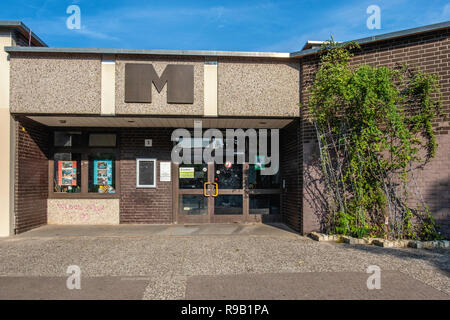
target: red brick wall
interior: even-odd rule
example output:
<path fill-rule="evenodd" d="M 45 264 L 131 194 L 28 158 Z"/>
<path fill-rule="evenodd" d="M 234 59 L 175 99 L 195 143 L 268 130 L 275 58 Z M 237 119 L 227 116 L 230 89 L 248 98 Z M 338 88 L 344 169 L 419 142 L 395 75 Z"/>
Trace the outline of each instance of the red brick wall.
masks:
<path fill-rule="evenodd" d="M 438 136 L 439 145 L 436 157 L 421 171 L 416 171 L 418 184 L 425 201 L 429 204 L 433 214 L 441 225 L 443 233 L 450 238 L 450 197 L 449 193 L 450 181 L 450 143 L 448 115 L 450 114 L 450 68 L 449 64 L 450 46 L 450 29 L 431 32 L 425 34 L 409 36 L 404 38 L 379 42 L 362 46 L 362 51 L 357 53 L 352 59 L 352 66 L 367 64 L 375 66 L 383 66 L 394 67 L 400 63 L 404 63 L 427 72 L 438 74 L 441 78 L 442 97 L 444 102 L 443 109 L 445 116 L 434 123 L 435 130 Z M 312 168 L 317 152 L 316 139 L 313 126 L 307 120 L 307 111 L 305 108 L 302 112 L 303 169 L 304 174 L 303 207 L 303 232 L 307 233 L 320 228 L 317 206 L 322 204 L 308 193 L 307 188 L 311 190 L 321 186 L 320 177 Z M 316 54 L 302 58 L 301 63 L 301 103 L 306 106 L 309 94 L 307 90 L 313 79 L 318 66 L 318 58 Z M 313 177 L 305 179 L 308 174 Z"/>
<path fill-rule="evenodd" d="M 15 233 L 20 233 L 45 224 L 47 223 L 48 174 L 48 155 L 49 133 L 46 127 L 31 120 L 23 118 L 16 118 L 16 160 L 15 165 L 16 169 L 15 178 Z"/>
<path fill-rule="evenodd" d="M 120 135 L 120 209 L 120 223 L 173 223 L 172 202 L 172 182 L 163 182 L 159 181 L 159 165 L 160 161 L 170 161 L 172 148 L 171 135 L 172 130 L 161 128 L 135 129 L 128 128 L 121 130 Z M 136 188 L 136 158 L 157 158 L 157 167 L 156 188 Z M 152 147 L 144 147 L 144 139 L 152 139 Z"/>

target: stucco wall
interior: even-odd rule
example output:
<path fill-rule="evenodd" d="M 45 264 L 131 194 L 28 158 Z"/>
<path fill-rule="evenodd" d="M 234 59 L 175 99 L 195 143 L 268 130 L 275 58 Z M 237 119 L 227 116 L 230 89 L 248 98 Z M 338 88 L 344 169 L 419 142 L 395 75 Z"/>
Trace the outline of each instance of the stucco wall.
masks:
<path fill-rule="evenodd" d="M 290 61 L 283 60 L 267 59 L 252 60 L 240 58 L 220 58 L 218 62 L 218 112 L 219 116 L 268 116 L 299 117 L 299 78 L 300 63 L 294 60 Z"/>
<path fill-rule="evenodd" d="M 75 225 L 90 225 L 119 224 L 119 199 L 49 199 L 47 204 L 48 210 L 47 216 L 48 218 L 48 224 L 53 224 L 66 225 L 70 224 Z"/>
<path fill-rule="evenodd" d="M 200 57 L 171 57 L 153 56 L 141 57 L 126 55 L 116 55 L 116 94 L 115 98 L 116 104 L 116 114 L 148 114 L 171 115 L 179 115 L 183 114 L 190 115 L 203 115 L 204 103 L 204 86 L 203 82 L 204 76 L 204 59 Z M 194 66 L 194 104 L 167 104 L 167 86 L 171 84 L 166 84 L 159 94 L 154 85 L 152 87 L 152 103 L 125 103 L 124 97 L 125 95 L 125 63 L 143 63 L 153 64 L 156 72 L 160 76 L 168 64 L 182 64 Z"/>
<path fill-rule="evenodd" d="M 60 113 L 99 114 L 101 101 L 101 67 L 100 56 L 83 54 L 33 54 L 11 53 L 11 81 L 10 94 L 11 112 L 20 113 Z"/>

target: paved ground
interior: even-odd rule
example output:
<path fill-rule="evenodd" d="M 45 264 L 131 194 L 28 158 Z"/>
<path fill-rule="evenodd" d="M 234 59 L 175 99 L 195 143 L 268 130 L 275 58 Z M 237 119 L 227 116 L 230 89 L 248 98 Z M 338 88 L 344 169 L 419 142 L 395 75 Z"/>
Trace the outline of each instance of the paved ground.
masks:
<path fill-rule="evenodd" d="M 291 232 L 285 226 L 249 225 L 226 225 L 182 226 L 149 226 L 140 225 L 68 227 L 46 226 L 14 237 L 0 238 L 0 299 L 215 299 L 450 299 L 450 251 L 446 249 L 425 250 L 407 249 L 392 249 L 361 245 L 355 246 L 333 243 L 319 243 Z M 369 265 L 378 265 L 381 269 L 381 290 L 368 290 L 366 284 L 369 274 L 364 272 Z M 66 289 L 67 269 L 72 264 L 81 268 L 81 290 L 70 290 Z"/>

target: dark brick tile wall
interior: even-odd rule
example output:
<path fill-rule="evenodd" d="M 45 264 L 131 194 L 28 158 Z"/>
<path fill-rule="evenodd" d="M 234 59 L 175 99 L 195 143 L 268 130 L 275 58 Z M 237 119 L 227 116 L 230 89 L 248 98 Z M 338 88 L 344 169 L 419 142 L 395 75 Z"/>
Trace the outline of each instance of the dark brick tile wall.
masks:
<path fill-rule="evenodd" d="M 431 73 L 438 74 L 440 79 L 443 103 L 443 116 L 434 123 L 435 130 L 438 136 L 439 145 L 436 159 L 434 159 L 422 170 L 415 172 L 418 185 L 425 201 L 429 204 L 434 215 L 442 227 L 442 232 L 450 238 L 450 197 L 448 192 L 450 184 L 450 153 L 449 119 L 450 109 L 450 37 L 450 30 L 446 29 L 419 35 L 414 35 L 398 39 L 384 41 L 362 46 L 362 50 L 353 57 L 351 63 L 354 66 L 365 64 L 376 66 L 383 66 L 394 67 L 399 64 L 406 63 L 415 68 Z M 316 136 L 312 125 L 307 119 L 308 111 L 305 107 L 301 112 L 303 160 L 303 170 L 307 169 L 313 161 Z M 318 55 L 314 55 L 301 58 L 301 103 L 306 106 L 308 102 L 309 88 L 318 68 Z M 312 199 L 304 189 L 303 194 L 303 216 L 305 233 L 321 229 L 317 219 L 317 212 L 311 204 Z M 304 181 L 305 186 L 313 182 Z M 310 223 L 305 223 L 306 219 Z"/>
<path fill-rule="evenodd" d="M 172 148 L 171 135 L 172 130 L 160 128 L 136 129 L 128 128 L 120 131 L 120 196 L 120 223 L 173 223 L 172 198 L 172 182 L 163 182 L 159 181 L 159 165 L 160 161 L 170 161 Z M 157 167 L 156 188 L 136 188 L 136 158 L 157 158 Z M 144 139 L 152 139 L 152 147 L 144 147 Z"/>
<path fill-rule="evenodd" d="M 48 174 L 48 156 L 49 134 L 47 127 L 28 119 L 22 117 L 18 117 L 15 122 L 16 128 L 16 159 L 15 166 L 16 170 L 15 177 L 15 233 L 20 233 L 45 224 L 47 223 Z"/>
<path fill-rule="evenodd" d="M 301 213 L 302 195 L 302 185 L 301 166 L 302 160 L 300 134 L 301 132 L 299 119 L 297 119 L 281 130 L 280 140 L 281 144 L 280 153 L 280 167 L 282 180 L 285 180 L 285 187 L 282 194 L 282 215 L 284 223 L 295 230 L 301 232 L 302 228 L 302 217 Z"/>

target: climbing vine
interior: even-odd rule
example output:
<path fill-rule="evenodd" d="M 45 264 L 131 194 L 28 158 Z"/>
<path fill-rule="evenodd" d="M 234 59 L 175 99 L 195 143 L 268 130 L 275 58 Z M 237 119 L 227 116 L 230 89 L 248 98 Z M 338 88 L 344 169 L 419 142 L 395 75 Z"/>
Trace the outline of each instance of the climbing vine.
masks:
<path fill-rule="evenodd" d="M 327 226 L 329 232 L 352 235 L 357 237 L 380 236 L 395 238 L 435 239 L 440 237 L 436 224 L 421 197 L 415 181 L 413 168 L 424 165 L 435 156 L 437 145 L 432 123 L 440 114 L 441 100 L 438 76 L 420 71 L 404 65 L 393 68 L 364 65 L 355 68 L 350 65 L 350 59 L 359 47 L 356 43 L 340 45 L 331 40 L 322 47 L 319 69 L 311 86 L 308 106 L 310 117 L 316 128 L 320 153 L 320 163 L 326 185 L 328 203 Z"/>

